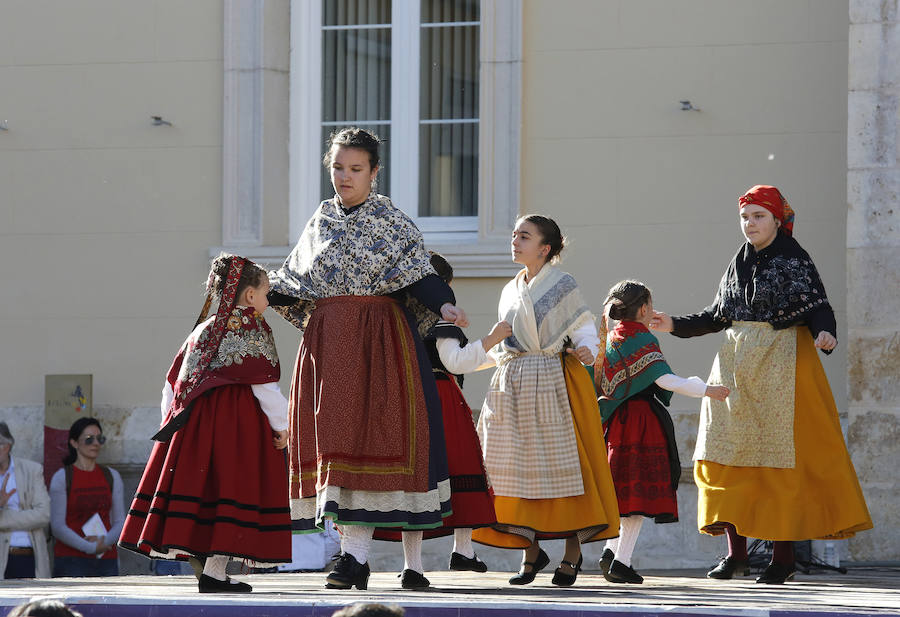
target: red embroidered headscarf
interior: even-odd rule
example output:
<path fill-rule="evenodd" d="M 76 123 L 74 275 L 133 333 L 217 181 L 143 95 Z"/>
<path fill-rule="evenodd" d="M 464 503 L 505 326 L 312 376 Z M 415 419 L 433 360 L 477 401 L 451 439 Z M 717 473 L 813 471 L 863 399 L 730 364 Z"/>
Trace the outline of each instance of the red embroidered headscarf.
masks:
<path fill-rule="evenodd" d="M 793 223 L 794 219 L 794 212 L 787 201 L 776 187 L 767 185 L 756 185 L 751 188 L 742 196 L 738 199 L 739 209 L 749 204 L 756 205 L 764 208 L 771 212 L 775 218 L 781 221 L 781 227 L 788 236 L 792 236 Z"/>
<path fill-rule="evenodd" d="M 193 401 L 212 388 L 229 384 L 259 384 L 277 381 L 280 377 L 280 368 L 270 328 L 262 316 L 251 307 L 238 306 L 236 294 L 243 270 L 251 263 L 239 256 L 231 256 L 228 261 L 228 272 L 220 295 L 218 309 L 214 318 L 207 320 L 206 316 L 211 303 L 215 276 L 212 272 L 207 285 L 208 297 L 198 321 L 198 325 L 183 344 L 168 373 L 167 380 L 173 387 L 174 398 L 169 409 L 166 423 L 152 439 L 166 441 L 187 422 Z M 226 349 L 220 349 L 224 340 L 229 341 Z"/>

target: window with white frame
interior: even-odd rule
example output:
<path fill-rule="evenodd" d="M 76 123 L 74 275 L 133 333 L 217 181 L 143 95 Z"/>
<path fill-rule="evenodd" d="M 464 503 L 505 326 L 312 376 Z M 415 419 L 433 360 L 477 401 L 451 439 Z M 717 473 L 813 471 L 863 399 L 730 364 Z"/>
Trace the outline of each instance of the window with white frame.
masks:
<path fill-rule="evenodd" d="M 295 0 L 291 2 L 290 239 L 295 240 L 320 200 L 334 195 L 320 158 L 330 132 L 349 125 L 371 129 L 385 140 L 378 191 L 391 197 L 395 205 L 412 216 L 430 244 L 447 243 L 473 253 L 500 255 L 498 240 L 505 243 L 518 207 L 521 65 L 521 0 Z"/>
<path fill-rule="evenodd" d="M 359 126 L 373 131 L 385 141 L 378 191 L 392 196 L 398 206 L 415 218 L 422 229 L 437 231 L 476 231 L 478 224 L 478 92 L 480 21 L 479 0 L 322 0 L 322 66 L 321 141 L 323 145 L 331 132 L 346 126 Z M 324 168 L 320 182 L 320 199 L 330 198 L 334 192 Z M 392 87 L 392 76 L 403 83 Z"/>

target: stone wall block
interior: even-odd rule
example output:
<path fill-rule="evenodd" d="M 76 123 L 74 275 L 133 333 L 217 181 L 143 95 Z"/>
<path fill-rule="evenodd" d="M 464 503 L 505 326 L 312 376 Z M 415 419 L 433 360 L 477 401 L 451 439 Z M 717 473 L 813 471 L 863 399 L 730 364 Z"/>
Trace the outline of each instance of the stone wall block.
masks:
<path fill-rule="evenodd" d="M 864 331 L 851 333 L 848 354 L 848 396 L 851 403 L 863 402 L 884 405 L 900 400 L 900 379 L 898 379 L 898 367 L 900 367 L 900 332 L 896 331 L 888 334 L 869 334 Z"/>
<path fill-rule="evenodd" d="M 897 532 L 900 527 L 900 503 L 897 499 L 897 490 L 893 486 L 885 487 L 868 487 L 864 486 L 863 489 L 873 522 L 873 529 L 861 532 L 848 540 L 849 560 L 854 561 L 895 561 L 900 553 L 900 536 Z"/>
<path fill-rule="evenodd" d="M 43 464 L 44 456 L 43 452 L 44 436 L 44 406 L 12 406 L 0 408 L 0 421 L 6 422 L 15 442 L 13 449 L 13 456 L 17 456 Z"/>
<path fill-rule="evenodd" d="M 849 5 L 849 19 L 851 24 L 890 22 L 896 21 L 898 14 L 898 0 L 850 0 Z"/>
<path fill-rule="evenodd" d="M 876 169 L 874 170 L 851 170 L 848 174 L 848 187 L 847 248 L 851 249 L 873 246 L 900 246 L 900 169 Z"/>
<path fill-rule="evenodd" d="M 852 329 L 869 328 L 884 328 L 893 329 L 900 310 L 900 246 L 868 249 L 851 249 L 847 251 L 847 279 L 852 282 L 854 290 L 847 297 L 848 327 Z"/>
<path fill-rule="evenodd" d="M 900 62 L 900 23 L 872 23 L 851 26 L 849 30 L 849 66 L 853 68 L 848 73 L 849 91 L 866 90 L 897 86 L 900 82 L 900 71 L 896 70 Z"/>
<path fill-rule="evenodd" d="M 900 469 L 900 412 L 864 410 L 851 410 L 851 421 L 847 431 L 847 444 L 859 479 L 865 490 L 867 486 L 889 487 L 896 483 L 897 469 Z M 897 511 L 900 513 L 900 503 Z"/>
<path fill-rule="evenodd" d="M 850 91 L 848 95 L 848 144 L 847 149 L 849 169 L 872 167 L 893 167 L 897 165 L 897 131 L 898 97 L 896 92 L 885 90 L 880 91 Z"/>

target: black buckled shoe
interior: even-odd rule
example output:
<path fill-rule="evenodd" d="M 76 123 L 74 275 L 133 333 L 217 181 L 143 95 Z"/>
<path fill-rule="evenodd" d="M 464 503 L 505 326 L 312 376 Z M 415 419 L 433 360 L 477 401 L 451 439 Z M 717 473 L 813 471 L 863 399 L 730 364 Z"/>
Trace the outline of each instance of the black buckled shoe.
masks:
<path fill-rule="evenodd" d="M 449 570 L 458 571 L 470 571 L 482 573 L 488 570 L 487 565 L 475 555 L 472 558 L 468 558 L 457 552 L 452 552 L 449 564 Z"/>
<path fill-rule="evenodd" d="M 606 548 L 603 553 L 599 561 L 599 565 L 603 575 L 606 575 L 609 571 L 609 569 L 614 559 L 614 552 L 610 549 Z"/>
<path fill-rule="evenodd" d="M 614 583 L 642 584 L 644 578 L 636 572 L 632 567 L 624 564 L 617 560 L 613 560 L 611 564 L 608 572 L 604 575 L 607 581 Z"/>
<path fill-rule="evenodd" d="M 552 583 L 555 585 L 564 587 L 571 586 L 575 583 L 578 573 L 581 569 L 583 562 L 583 555 L 580 555 L 577 563 L 575 564 L 565 560 L 561 561 L 560 567 L 557 568 L 552 579 Z M 573 570 L 572 574 L 567 573 L 562 570 L 562 565 L 567 565 Z"/>
<path fill-rule="evenodd" d="M 229 578 L 223 581 L 217 579 L 204 574 L 199 577 L 198 586 L 199 593 L 248 593 L 252 591 L 252 587 L 246 583 L 235 581 Z"/>
<path fill-rule="evenodd" d="M 355 586 L 360 590 L 366 590 L 370 573 L 370 569 L 368 563 L 360 564 L 353 555 L 344 552 L 338 559 L 333 569 L 326 579 L 326 588 L 335 589 L 349 589 Z"/>
<path fill-rule="evenodd" d="M 401 587 L 404 589 L 422 589 L 430 587 L 430 582 L 423 574 L 411 569 L 404 569 L 401 576 Z"/>
<path fill-rule="evenodd" d="M 746 560 L 737 560 L 730 556 L 722 559 L 714 568 L 707 572 L 707 578 L 726 580 L 730 579 L 734 576 L 746 576 L 750 574 L 749 562 Z"/>
<path fill-rule="evenodd" d="M 537 557 L 534 562 L 525 562 L 517 575 L 510 578 L 508 582 L 512 585 L 524 585 L 533 582 L 538 572 L 548 565 L 550 561 L 548 556 L 543 549 L 540 549 Z M 525 567 L 531 567 L 531 571 L 525 571 Z"/>
<path fill-rule="evenodd" d="M 795 572 L 794 567 L 789 567 L 777 562 L 771 562 L 766 568 L 762 574 L 756 579 L 756 583 L 769 584 L 782 584 L 786 581 L 793 579 Z"/>

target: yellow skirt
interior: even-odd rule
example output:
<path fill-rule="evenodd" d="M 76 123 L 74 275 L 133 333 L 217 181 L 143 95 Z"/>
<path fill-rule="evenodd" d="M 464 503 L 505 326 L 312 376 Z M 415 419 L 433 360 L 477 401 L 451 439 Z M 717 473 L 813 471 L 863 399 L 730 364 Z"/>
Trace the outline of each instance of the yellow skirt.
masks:
<path fill-rule="evenodd" d="M 500 528 L 486 527 L 473 530 L 473 541 L 500 548 L 526 548 L 531 542 L 524 536 L 502 530 L 504 525 L 534 530 L 536 539 L 564 538 L 575 535 L 579 530 L 597 527 L 598 531 L 587 542 L 619 536 L 619 523 L 618 504 L 608 462 L 601 421 L 594 388 L 590 375 L 575 357 L 567 354 L 563 362 L 563 368 L 569 400 L 572 412 L 584 490 L 582 495 L 559 498 L 541 499 L 495 496 L 494 507 Z"/>
<path fill-rule="evenodd" d="M 698 526 L 701 532 L 713 535 L 724 534 L 724 523 L 733 523 L 740 535 L 767 540 L 792 540 L 846 538 L 873 526 L 855 471 L 845 444 L 834 399 L 811 335 L 806 327 L 798 327 L 794 424 L 795 468 L 783 469 L 764 467 L 734 467 L 703 460 L 694 462 L 694 476 L 698 489 Z"/>

